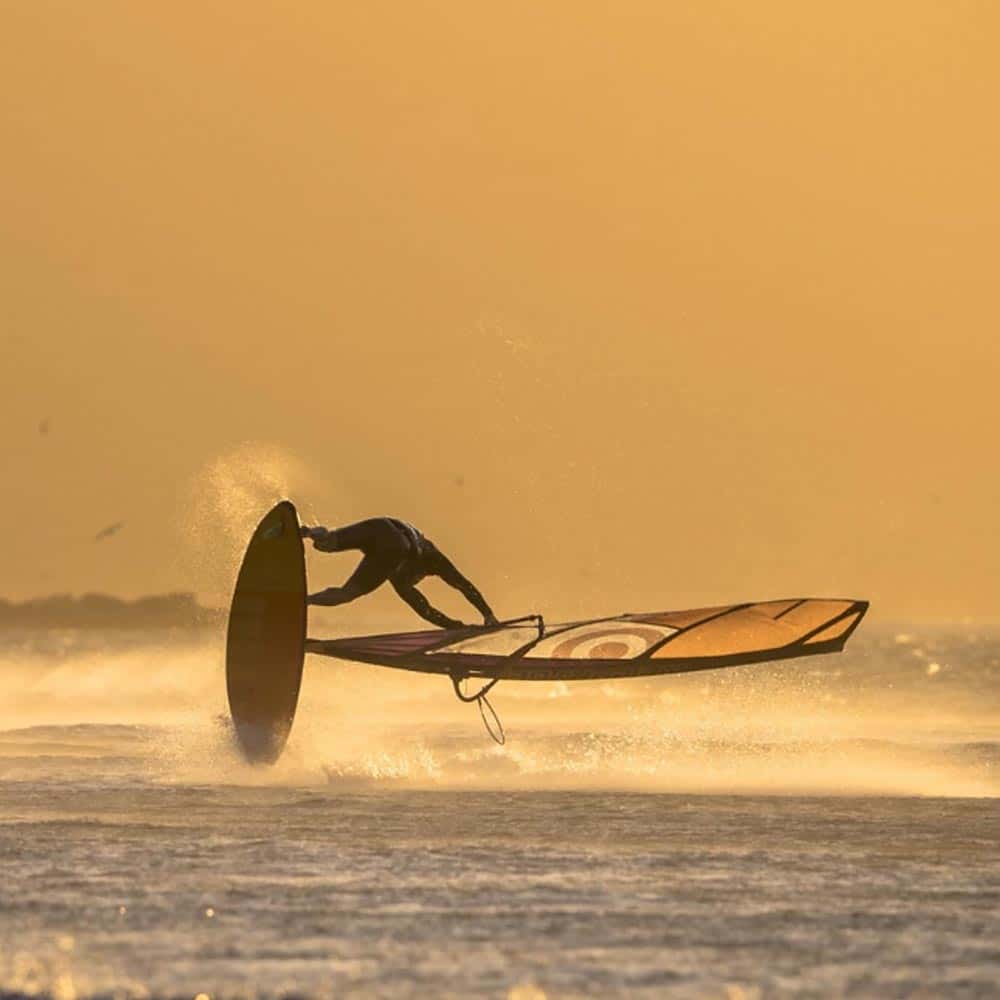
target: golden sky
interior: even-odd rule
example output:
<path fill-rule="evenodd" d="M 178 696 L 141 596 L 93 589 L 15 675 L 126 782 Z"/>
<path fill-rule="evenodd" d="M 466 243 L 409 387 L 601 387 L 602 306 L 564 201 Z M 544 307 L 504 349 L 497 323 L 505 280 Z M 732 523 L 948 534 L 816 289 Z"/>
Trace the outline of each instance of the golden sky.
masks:
<path fill-rule="evenodd" d="M 232 554 L 214 557 L 212 534 L 241 536 L 275 493 L 286 492 L 328 526 L 383 512 L 413 519 L 480 585 L 500 612 L 604 613 L 808 594 L 869 597 L 883 619 L 1000 619 L 1000 479 L 996 467 L 1000 355 L 998 7 L 970 0 L 804 4 L 790 0 L 657 2 L 234 2 L 155 4 L 22 0 L 5 6 L 0 33 L 0 245 L 5 547 L 0 594 L 18 598 L 54 591 L 195 589 L 212 600 L 228 588 Z M 352 564 L 342 556 L 311 564 L 315 586 L 336 582 Z M 120 519 L 123 531 L 99 543 L 91 536 Z"/>

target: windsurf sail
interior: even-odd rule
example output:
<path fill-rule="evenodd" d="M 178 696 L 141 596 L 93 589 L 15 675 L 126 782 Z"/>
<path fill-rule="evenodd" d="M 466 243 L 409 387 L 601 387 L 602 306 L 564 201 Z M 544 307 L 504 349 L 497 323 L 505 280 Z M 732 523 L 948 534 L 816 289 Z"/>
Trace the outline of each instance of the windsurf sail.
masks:
<path fill-rule="evenodd" d="M 492 626 L 306 641 L 306 651 L 336 658 L 461 678 L 481 678 L 544 681 L 628 678 L 715 669 L 840 651 L 867 611 L 869 602 L 849 599 L 798 598 L 675 611 L 634 614 L 548 625 L 537 615 Z"/>

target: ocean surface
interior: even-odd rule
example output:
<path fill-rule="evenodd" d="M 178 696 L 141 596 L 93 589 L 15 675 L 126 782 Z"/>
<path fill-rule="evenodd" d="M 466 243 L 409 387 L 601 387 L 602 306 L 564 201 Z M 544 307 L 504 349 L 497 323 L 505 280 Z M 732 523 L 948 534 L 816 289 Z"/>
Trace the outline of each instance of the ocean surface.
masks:
<path fill-rule="evenodd" d="M 249 768 L 236 754 L 227 724 L 220 635 L 70 632 L 4 633 L 0 642 L 0 997 L 492 997 L 513 1000 L 583 997 L 765 998 L 770 997 L 1000 997 L 1000 630 L 863 627 L 843 655 L 667 679 L 561 684 L 500 684 L 492 698 L 508 729 L 506 747 L 491 743 L 474 707 L 458 704 L 444 679 L 310 659 L 289 750 L 274 768 Z"/>

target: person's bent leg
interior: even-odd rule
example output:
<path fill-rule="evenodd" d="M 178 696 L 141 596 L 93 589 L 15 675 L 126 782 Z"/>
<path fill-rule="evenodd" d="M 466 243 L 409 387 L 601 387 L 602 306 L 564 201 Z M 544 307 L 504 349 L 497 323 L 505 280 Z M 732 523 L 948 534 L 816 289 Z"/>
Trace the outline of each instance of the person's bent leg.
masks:
<path fill-rule="evenodd" d="M 306 602 L 311 605 L 326 606 L 338 606 L 352 601 L 374 590 L 388 579 L 398 563 L 398 556 L 388 554 L 384 553 L 366 555 L 351 576 L 343 586 L 329 588 L 308 597 Z"/>
<path fill-rule="evenodd" d="M 321 606 L 336 606 L 348 603 L 364 595 L 345 585 L 341 587 L 331 587 L 307 597 L 307 604 Z"/>

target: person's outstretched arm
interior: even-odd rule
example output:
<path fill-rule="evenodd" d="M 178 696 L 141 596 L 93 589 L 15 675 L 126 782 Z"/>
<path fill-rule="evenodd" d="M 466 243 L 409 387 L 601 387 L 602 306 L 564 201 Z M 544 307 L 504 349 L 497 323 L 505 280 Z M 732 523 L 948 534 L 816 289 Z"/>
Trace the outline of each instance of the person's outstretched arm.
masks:
<path fill-rule="evenodd" d="M 394 582 L 392 584 L 397 593 L 415 612 L 427 621 L 443 629 L 463 627 L 464 623 L 458 620 L 449 617 L 432 606 L 423 594 L 412 585 L 401 585 Z"/>
<path fill-rule="evenodd" d="M 440 558 L 441 562 L 441 567 L 437 575 L 445 582 L 462 593 L 465 598 L 483 615 L 485 625 L 497 625 L 497 618 L 481 593 L 443 554 Z"/>

